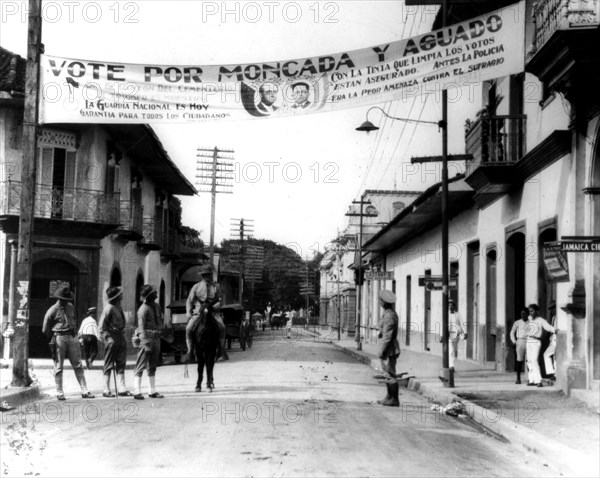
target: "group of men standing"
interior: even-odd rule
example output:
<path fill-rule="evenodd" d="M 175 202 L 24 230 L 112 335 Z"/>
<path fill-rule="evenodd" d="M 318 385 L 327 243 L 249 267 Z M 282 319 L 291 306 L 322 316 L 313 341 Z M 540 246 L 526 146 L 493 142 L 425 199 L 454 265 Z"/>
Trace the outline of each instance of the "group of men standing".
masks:
<path fill-rule="evenodd" d="M 63 389 L 63 368 L 65 359 L 69 359 L 81 388 L 81 396 L 85 399 L 95 398 L 87 388 L 81 357 L 81 344 L 85 349 L 87 368 L 91 368 L 92 363 L 97 354 L 97 341 L 99 337 L 104 343 L 104 385 L 103 396 L 108 398 L 117 396 L 131 396 L 139 400 L 144 399 L 141 389 L 142 372 L 147 371 L 149 386 L 149 398 L 163 398 L 163 395 L 157 392 L 155 386 L 155 373 L 159 362 L 160 348 L 160 337 L 163 321 L 160 306 L 156 303 L 157 293 L 152 285 L 143 285 L 140 294 L 142 303 L 137 312 L 137 327 L 133 341 L 138 341 L 138 353 L 134 371 L 135 383 L 135 395 L 127 390 L 125 383 L 125 372 L 127 349 L 125 334 L 126 319 L 121 304 L 123 291 L 121 287 L 109 287 L 106 292 L 108 304 L 104 309 L 97 326 L 94 319 L 98 310 L 94 307 L 88 309 L 88 313 L 77 333 L 74 307 L 73 306 L 74 296 L 68 286 L 58 288 L 53 295 L 58 301 L 47 310 L 43 323 L 42 332 L 48 337 L 54 362 L 54 373 L 58 400 L 65 400 Z M 111 390 L 111 376 L 113 372 L 120 378 L 118 387 L 115 378 L 115 394 Z"/>

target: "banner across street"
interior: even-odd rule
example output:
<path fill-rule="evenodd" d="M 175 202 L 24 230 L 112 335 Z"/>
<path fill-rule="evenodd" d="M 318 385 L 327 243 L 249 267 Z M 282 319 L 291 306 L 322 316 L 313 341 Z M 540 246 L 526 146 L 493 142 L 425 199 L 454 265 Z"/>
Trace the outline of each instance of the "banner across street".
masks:
<path fill-rule="evenodd" d="M 374 104 L 429 94 L 524 71 L 524 1 L 509 7 L 432 32 L 399 41 L 363 49 L 309 58 L 251 64 L 212 65 L 164 65 L 113 63 L 104 61 L 72 59 L 45 55 L 41 56 L 41 123 L 185 123 L 282 117 Z"/>

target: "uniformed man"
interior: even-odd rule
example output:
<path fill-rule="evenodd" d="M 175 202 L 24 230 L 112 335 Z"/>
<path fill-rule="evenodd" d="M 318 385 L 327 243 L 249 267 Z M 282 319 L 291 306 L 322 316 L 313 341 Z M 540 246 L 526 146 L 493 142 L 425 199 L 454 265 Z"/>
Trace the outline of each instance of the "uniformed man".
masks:
<path fill-rule="evenodd" d="M 545 330 L 556 335 L 558 329 L 552 326 L 543 318 L 539 316 L 539 308 L 537 304 L 531 304 L 528 306 L 529 314 L 529 319 L 526 325 L 526 333 L 527 337 L 526 344 L 526 357 L 529 373 L 528 377 L 529 381 L 528 386 L 532 386 L 543 387 L 540 366 L 538 361 L 541 345 L 542 330 Z"/>
<path fill-rule="evenodd" d="M 143 371 L 147 370 L 149 386 L 149 398 L 164 398 L 164 396 L 156 391 L 155 384 L 155 373 L 159 362 L 160 352 L 160 340 L 162 325 L 162 313 L 159 305 L 156 303 L 157 293 L 153 286 L 149 285 L 144 285 L 141 290 L 141 298 L 143 302 L 137 312 L 137 332 L 140 339 L 140 343 L 134 372 L 135 380 L 135 393 L 134 398 L 140 400 L 145 398 L 141 392 L 141 382 Z"/>
<path fill-rule="evenodd" d="M 63 389 L 63 367 L 65 358 L 68 358 L 73 368 L 81 389 L 82 398 L 94 398 L 87 388 L 83 367 L 81 361 L 81 353 L 79 341 L 76 337 L 76 324 L 74 308 L 72 303 L 75 297 L 68 286 L 57 288 L 52 297 L 57 299 L 56 303 L 51 306 L 46 313 L 43 322 L 42 331 L 48 338 L 52 338 L 55 342 L 56 353 L 54 364 L 54 373 L 58 400 L 65 400 Z"/>
<path fill-rule="evenodd" d="M 192 360 L 193 338 L 193 331 L 198 321 L 206 306 L 211 306 L 213 311 L 213 315 L 218 325 L 220 333 L 219 348 L 218 355 L 224 360 L 229 360 L 224 346 L 226 331 L 225 325 L 219 312 L 222 298 L 221 286 L 217 283 L 213 282 L 213 269 L 209 264 L 201 267 L 200 272 L 202 279 L 192 287 L 186 302 L 186 311 L 188 319 L 188 323 L 186 329 L 186 334 L 187 354 L 183 357 L 184 362 L 189 362 Z M 196 310 L 196 304 L 199 304 L 199 310 Z"/>
<path fill-rule="evenodd" d="M 382 290 L 379 294 L 379 302 L 384 311 L 379 323 L 379 333 L 380 343 L 379 356 L 384 376 L 386 380 L 387 396 L 380 403 L 385 406 L 399 407 L 399 402 L 398 396 L 399 392 L 399 386 L 396 379 L 396 362 L 400 352 L 399 343 L 397 339 L 398 329 L 398 317 L 394 309 L 396 298 L 394 293 L 388 290 Z"/>
<path fill-rule="evenodd" d="M 121 306 L 122 296 L 122 288 L 114 286 L 108 288 L 106 292 L 107 298 L 109 305 L 103 309 L 100 321 L 100 331 L 105 345 L 103 375 L 104 373 L 104 385 L 103 396 L 109 398 L 115 397 L 110 388 L 110 382 L 111 374 L 114 369 L 119 378 L 120 390 L 114 390 L 120 396 L 131 396 L 130 392 L 126 390 L 124 373 L 126 365 L 127 350 L 126 341 L 124 333 L 126 322 L 125 316 Z"/>

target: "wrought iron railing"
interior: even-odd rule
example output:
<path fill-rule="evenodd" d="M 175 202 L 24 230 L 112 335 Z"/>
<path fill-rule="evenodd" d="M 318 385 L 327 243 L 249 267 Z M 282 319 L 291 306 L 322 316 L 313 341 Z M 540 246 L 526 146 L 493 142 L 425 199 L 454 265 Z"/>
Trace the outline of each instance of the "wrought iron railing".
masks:
<path fill-rule="evenodd" d="M 132 231 L 142 234 L 143 232 L 143 206 L 131 200 L 120 200 L 120 222 L 121 226 L 119 230 Z"/>
<path fill-rule="evenodd" d="M 473 155 L 473 160 L 468 162 L 467 176 L 481 165 L 502 165 L 516 162 L 524 155 L 526 146 L 526 115 L 507 115 L 505 116 L 482 116 L 472 124 L 466 134 L 466 153 Z"/>
<path fill-rule="evenodd" d="M 44 185 L 36 185 L 35 194 L 35 204 L 34 211 L 35 217 L 42 218 L 109 224 L 118 224 L 119 218 L 118 208 L 119 200 L 119 193 L 108 193 L 101 191 L 78 188 L 67 188 Z M 0 183 L 0 215 L 19 215 L 21 207 L 21 182 L 8 180 Z"/>
<path fill-rule="evenodd" d="M 535 30 L 532 53 L 538 51 L 551 37 L 556 31 L 561 30 L 579 29 L 590 27 L 598 27 L 600 24 L 600 0 L 539 0 L 533 10 L 533 15 L 535 26 Z"/>
<path fill-rule="evenodd" d="M 157 246 L 162 247 L 163 243 L 161 222 L 152 217 L 143 217 L 143 244 Z"/>

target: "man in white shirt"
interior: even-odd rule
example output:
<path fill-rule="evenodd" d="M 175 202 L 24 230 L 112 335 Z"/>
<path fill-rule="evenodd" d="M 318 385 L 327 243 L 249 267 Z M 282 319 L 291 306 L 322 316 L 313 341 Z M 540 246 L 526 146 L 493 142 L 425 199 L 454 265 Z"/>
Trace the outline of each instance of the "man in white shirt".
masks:
<path fill-rule="evenodd" d="M 539 308 L 537 304 L 531 304 L 528 306 L 529 312 L 529 319 L 526 328 L 527 339 L 526 346 L 526 354 L 529 373 L 529 381 L 528 386 L 533 386 L 542 387 L 542 380 L 540 368 L 538 361 L 541 345 L 542 329 L 555 334 L 559 331 L 553 327 L 544 319 L 539 316 Z"/>
<path fill-rule="evenodd" d="M 521 384 L 521 374 L 523 370 L 523 364 L 526 354 L 526 346 L 527 338 L 526 329 L 528 321 L 529 312 L 529 308 L 521 308 L 521 316 L 513 325 L 510 334 L 510 338 L 516 349 L 516 373 L 517 375 L 516 384 Z"/>
<path fill-rule="evenodd" d="M 465 330 L 461 316 L 456 309 L 456 305 L 453 300 L 449 300 L 448 304 L 449 308 L 448 327 L 449 338 L 448 342 L 449 346 L 449 366 L 451 370 L 454 370 L 455 361 L 455 357 L 458 347 L 459 339 L 465 335 Z"/>
<path fill-rule="evenodd" d="M 84 349 L 84 357 L 88 371 L 92 366 L 94 361 L 98 353 L 98 341 L 100 338 L 98 326 L 96 321 L 97 309 L 96 307 L 90 307 L 87 311 L 87 316 L 83 319 L 78 332 L 78 338 L 80 343 Z"/>

